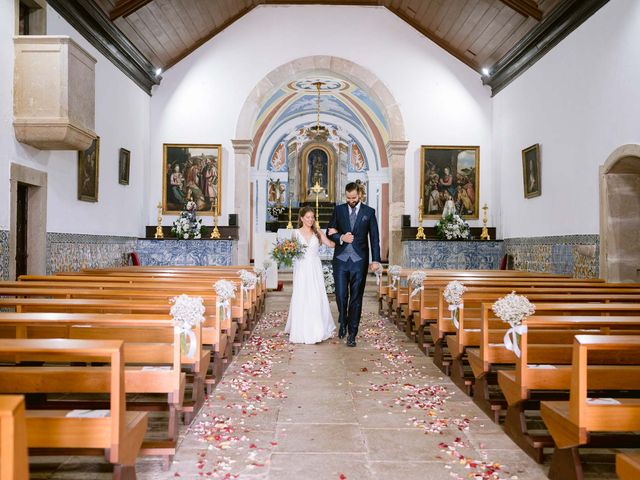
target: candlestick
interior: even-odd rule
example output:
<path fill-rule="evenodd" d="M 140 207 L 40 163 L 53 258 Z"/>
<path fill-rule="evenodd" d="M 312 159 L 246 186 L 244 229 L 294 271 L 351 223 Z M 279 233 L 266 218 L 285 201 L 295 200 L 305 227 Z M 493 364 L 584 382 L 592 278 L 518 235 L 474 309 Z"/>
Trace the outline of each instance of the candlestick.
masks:
<path fill-rule="evenodd" d="M 423 200 L 422 196 L 419 203 L 418 220 L 419 224 L 418 229 L 416 236 L 416 239 L 421 240 L 427 239 L 426 238 L 422 224 L 423 218 Z"/>
<path fill-rule="evenodd" d="M 289 198 L 288 217 L 288 223 L 286 228 L 289 229 L 293 229 L 292 218 L 291 203 L 291 199 L 292 195 L 290 194 L 289 194 Z"/>
<path fill-rule="evenodd" d="M 157 206 L 158 212 L 157 222 L 157 226 L 156 231 L 154 237 L 156 239 L 163 239 L 164 235 L 162 229 L 162 204 L 160 201 Z"/>
<path fill-rule="evenodd" d="M 484 212 L 483 219 L 483 225 L 482 232 L 480 238 L 482 240 L 490 240 L 490 236 L 488 232 L 487 225 L 487 211 L 488 207 L 486 202 L 482 208 Z"/>
<path fill-rule="evenodd" d="M 218 229 L 218 220 L 217 203 L 217 199 L 214 198 L 214 200 L 212 204 L 212 211 L 214 219 L 214 223 L 212 233 L 211 231 L 210 239 L 219 239 L 220 237 L 220 233 Z"/>
<path fill-rule="evenodd" d="M 317 229 L 320 229 L 319 218 L 319 204 L 318 200 L 320 192 L 324 190 L 323 187 L 322 188 L 316 180 L 316 182 L 314 186 L 311 190 L 316 196 L 316 223 L 315 225 Z"/>

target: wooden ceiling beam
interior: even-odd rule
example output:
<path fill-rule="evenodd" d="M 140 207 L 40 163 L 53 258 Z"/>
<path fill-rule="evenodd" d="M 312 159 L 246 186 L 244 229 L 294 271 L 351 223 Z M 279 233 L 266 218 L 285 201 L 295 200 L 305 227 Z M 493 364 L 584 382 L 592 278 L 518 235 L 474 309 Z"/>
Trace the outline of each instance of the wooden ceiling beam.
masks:
<path fill-rule="evenodd" d="M 535 0 L 500 0 L 501 2 L 509 7 L 526 18 L 531 17 L 538 21 L 542 20 L 543 12 L 539 8 Z"/>
<path fill-rule="evenodd" d="M 111 20 L 113 21 L 121 17 L 125 17 L 130 15 L 146 5 L 153 0 L 119 0 L 116 4 L 115 8 L 111 11 L 109 15 Z"/>

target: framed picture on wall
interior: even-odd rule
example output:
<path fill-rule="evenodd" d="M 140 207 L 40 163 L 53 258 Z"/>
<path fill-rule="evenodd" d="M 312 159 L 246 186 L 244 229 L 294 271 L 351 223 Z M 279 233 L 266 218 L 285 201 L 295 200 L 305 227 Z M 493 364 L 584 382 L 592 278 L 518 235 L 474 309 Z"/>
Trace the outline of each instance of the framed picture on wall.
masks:
<path fill-rule="evenodd" d="M 83 201 L 98 202 L 99 170 L 99 152 L 100 138 L 96 137 L 89 148 L 87 150 L 78 152 L 78 199 Z"/>
<path fill-rule="evenodd" d="M 202 215 L 219 215 L 222 203 L 222 150 L 220 144 L 163 144 L 163 214 L 179 214 L 184 208 L 187 201 L 192 200 L 196 202 L 198 213 Z"/>
<path fill-rule="evenodd" d="M 523 178 L 524 194 L 525 198 L 533 198 L 541 195 L 541 185 L 539 144 L 536 144 L 522 150 L 523 174 Z"/>
<path fill-rule="evenodd" d="M 423 202 L 423 214 L 425 218 L 440 219 L 447 200 L 453 200 L 457 214 L 467 219 L 479 219 L 479 168 L 480 146 L 421 146 L 421 195 Z"/>
<path fill-rule="evenodd" d="M 124 185 L 129 185 L 130 161 L 130 151 L 124 148 L 120 148 L 119 155 L 119 184 Z"/>

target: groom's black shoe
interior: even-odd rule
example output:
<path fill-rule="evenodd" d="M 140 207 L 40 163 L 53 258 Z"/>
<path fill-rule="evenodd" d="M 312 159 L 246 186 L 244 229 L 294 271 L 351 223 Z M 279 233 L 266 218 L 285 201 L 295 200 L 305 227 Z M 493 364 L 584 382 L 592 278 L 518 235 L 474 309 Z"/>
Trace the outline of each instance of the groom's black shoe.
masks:
<path fill-rule="evenodd" d="M 356 347 L 356 342 L 355 337 L 352 337 L 350 336 L 347 341 L 347 346 L 350 347 Z"/>
<path fill-rule="evenodd" d="M 338 337 L 339 339 L 343 339 L 346 335 L 346 326 L 344 325 L 340 325 L 339 330 Z"/>

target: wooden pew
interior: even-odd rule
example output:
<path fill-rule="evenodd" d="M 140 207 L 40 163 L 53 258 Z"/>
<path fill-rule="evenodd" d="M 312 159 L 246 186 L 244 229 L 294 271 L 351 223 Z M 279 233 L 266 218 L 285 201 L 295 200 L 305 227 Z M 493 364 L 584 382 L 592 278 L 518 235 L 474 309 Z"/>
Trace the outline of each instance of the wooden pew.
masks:
<path fill-rule="evenodd" d="M 101 415 L 97 418 L 78 418 L 73 412 L 56 410 L 36 411 L 28 410 L 26 419 L 28 448 L 61 449 L 65 455 L 72 451 L 79 453 L 104 453 L 106 459 L 114 465 L 114 479 L 135 478 L 135 464 L 147 427 L 147 412 L 127 412 L 125 405 L 123 342 L 111 340 L 68 340 L 0 339 L 0 357 L 6 359 L 18 355 L 21 360 L 74 361 L 108 361 L 111 367 L 22 367 L 18 366 L 0 367 L 0 393 L 109 393 L 110 398 L 108 416 Z"/>
<path fill-rule="evenodd" d="M 633 438 L 620 433 L 640 431 L 640 397 L 619 396 L 618 390 L 637 390 L 640 383 L 640 336 L 624 336 L 576 335 L 572 351 L 570 390 L 569 401 L 542 401 L 541 406 L 541 415 L 556 444 L 548 475 L 551 480 L 578 480 L 583 478 L 582 468 L 578 451 L 578 446 L 637 447 L 637 437 Z M 592 389 L 609 391 L 614 398 L 597 400 L 589 400 L 588 391 Z M 614 368 L 601 364 L 603 358 L 609 358 L 616 355 L 620 365 Z M 613 436 L 595 436 L 595 432 L 617 434 Z"/>
<path fill-rule="evenodd" d="M 640 453 L 618 453 L 616 456 L 616 472 L 620 480 L 636 480 L 640 478 Z"/>
<path fill-rule="evenodd" d="M 0 395 L 0 480 L 28 480 L 29 476 L 27 448 L 26 426 L 24 397 L 20 395 Z"/>
<path fill-rule="evenodd" d="M 640 334 L 640 316 L 605 316 L 601 317 L 579 316 L 540 316 L 534 315 L 525 321 L 528 331 L 522 334 L 520 341 L 521 356 L 515 359 L 515 370 L 499 370 L 498 375 L 498 383 L 508 403 L 508 408 L 504 426 L 505 432 L 526 452 L 538 461 L 542 461 L 542 449 L 550 444 L 545 435 L 533 435 L 528 431 L 525 410 L 536 410 L 538 400 L 563 398 L 569 390 L 571 377 L 571 352 L 574 336 L 582 334 L 594 335 L 610 333 L 615 334 Z M 615 356 L 610 356 L 603 364 L 615 365 L 619 362 Z M 616 367 L 609 367 L 606 371 L 613 372 Z M 534 367 L 540 364 L 544 367 Z"/>

